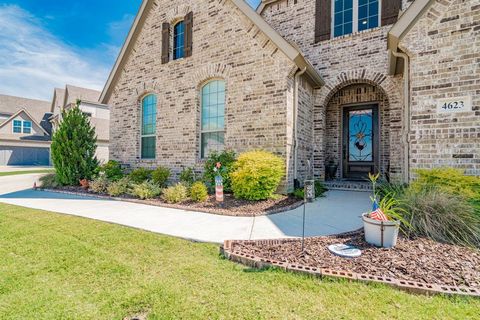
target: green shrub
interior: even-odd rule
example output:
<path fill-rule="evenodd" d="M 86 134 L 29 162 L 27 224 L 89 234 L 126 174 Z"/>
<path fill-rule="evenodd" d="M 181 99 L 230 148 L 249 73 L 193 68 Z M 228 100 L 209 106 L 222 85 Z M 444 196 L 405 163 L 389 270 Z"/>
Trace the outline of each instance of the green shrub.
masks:
<path fill-rule="evenodd" d="M 170 177 L 171 173 L 169 169 L 164 167 L 160 166 L 151 173 L 152 181 L 154 182 L 158 185 L 163 188 L 166 187 L 168 180 Z"/>
<path fill-rule="evenodd" d="M 438 187 L 443 190 L 447 190 L 452 193 L 465 196 L 470 199 L 480 199 L 480 177 L 472 176 L 467 176 L 463 170 L 451 168 L 425 169 L 420 170 L 416 170 L 417 178 L 412 185 L 413 187 L 432 186 Z"/>
<path fill-rule="evenodd" d="M 140 184 L 147 181 L 148 180 L 150 180 L 152 176 L 152 170 L 150 170 L 143 168 L 139 168 L 134 170 L 128 176 L 131 182 L 135 184 Z"/>
<path fill-rule="evenodd" d="M 316 180 L 315 183 L 315 198 L 323 197 L 324 195 L 328 190 L 321 181 Z M 294 193 L 293 191 L 293 196 L 299 199 L 304 199 L 304 189 L 302 188 L 298 188 L 300 189 L 295 189 Z"/>
<path fill-rule="evenodd" d="M 109 180 L 113 181 L 117 181 L 123 178 L 124 177 L 124 173 L 122 168 L 119 162 L 111 160 L 105 164 L 99 167 L 99 173 L 105 175 Z"/>
<path fill-rule="evenodd" d="M 117 197 L 123 195 L 128 194 L 130 190 L 130 180 L 126 177 L 123 178 L 117 181 L 113 182 L 108 186 L 107 191 L 110 196 Z"/>
<path fill-rule="evenodd" d="M 412 236 L 424 236 L 440 242 L 463 245 L 480 247 L 480 217 L 476 215 L 473 206 L 462 197 L 452 193 L 446 192 L 440 188 L 426 186 L 419 188 L 408 188 L 400 198 L 401 205 L 405 210 L 405 220 L 410 223 Z"/>
<path fill-rule="evenodd" d="M 439 168 L 427 170 L 428 169 L 416 170 L 417 177 L 416 181 L 411 184 L 413 189 L 420 190 L 424 187 L 433 187 L 438 188 L 447 193 L 451 193 L 464 198 L 474 205 L 476 212 L 480 217 L 480 177 L 471 176 L 467 176 L 463 170 L 451 168 Z"/>
<path fill-rule="evenodd" d="M 109 186 L 109 180 L 104 176 L 102 175 L 90 182 L 90 190 L 96 193 L 104 194 L 108 192 L 107 191 Z"/>
<path fill-rule="evenodd" d="M 162 192 L 162 190 L 158 185 L 151 181 L 145 181 L 141 183 L 133 185 L 131 193 L 132 195 L 137 197 L 143 200 L 148 199 L 152 199 L 159 196 Z"/>
<path fill-rule="evenodd" d="M 177 184 L 168 188 L 164 190 L 162 197 L 162 199 L 168 203 L 178 203 L 186 201 L 188 198 L 188 190 L 186 186 L 180 183 Z"/>
<path fill-rule="evenodd" d="M 232 187 L 235 197 L 250 200 L 264 200 L 272 197 L 275 192 L 278 188 L 285 174 L 285 165 L 283 160 L 279 157 L 271 153 L 263 151 L 252 151 L 241 154 L 233 167 L 233 172 L 231 173 Z"/>
<path fill-rule="evenodd" d="M 208 157 L 205 162 L 204 171 L 204 180 L 208 187 L 212 189 L 212 191 L 215 186 L 215 178 L 217 174 L 214 169 L 215 169 L 217 163 L 221 163 L 222 167 L 220 173 L 223 179 L 224 192 L 228 193 L 232 192 L 231 179 L 231 174 L 233 166 L 235 162 L 236 154 L 232 151 L 224 151 L 222 152 L 212 152 Z"/>
<path fill-rule="evenodd" d="M 66 111 L 62 111 L 62 120 L 58 128 L 53 135 L 52 139 L 51 148 L 52 161 L 56 170 L 57 182 L 62 185 L 66 185 L 77 186 L 80 180 L 84 179 L 91 180 L 97 171 L 98 161 L 95 155 L 97 147 L 97 142 L 95 130 L 91 125 L 88 117 L 80 110 L 79 106 L 81 102 L 78 99 L 76 106 Z"/>
<path fill-rule="evenodd" d="M 191 186 L 196 180 L 195 172 L 193 168 L 186 168 L 182 170 L 182 171 L 179 178 L 180 182 L 188 186 Z"/>
<path fill-rule="evenodd" d="M 39 179 L 41 188 L 49 188 L 54 189 L 59 187 L 60 185 L 57 180 L 56 174 L 55 173 L 51 173 L 53 174 L 50 174 L 43 176 Z"/>
<path fill-rule="evenodd" d="M 204 183 L 202 182 L 194 182 L 190 189 L 190 199 L 196 202 L 205 202 L 208 198 L 208 189 Z"/>

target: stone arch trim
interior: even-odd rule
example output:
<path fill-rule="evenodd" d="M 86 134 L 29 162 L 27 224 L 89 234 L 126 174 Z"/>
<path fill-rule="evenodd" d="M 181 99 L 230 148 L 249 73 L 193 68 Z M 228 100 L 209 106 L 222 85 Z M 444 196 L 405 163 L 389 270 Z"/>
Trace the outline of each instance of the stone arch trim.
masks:
<path fill-rule="evenodd" d="M 218 78 L 222 79 L 227 80 L 231 71 L 231 66 L 221 63 L 216 64 L 209 64 L 197 70 L 192 76 L 192 80 L 196 85 L 198 89 L 204 84 L 213 79 Z"/>
<path fill-rule="evenodd" d="M 148 94 L 152 93 L 157 95 L 158 97 L 159 93 L 158 90 L 160 87 L 159 83 L 155 81 L 149 81 L 143 83 L 139 86 L 136 87 L 134 92 L 136 99 L 137 102 L 140 102 L 143 97 Z"/>
<path fill-rule="evenodd" d="M 179 21 L 184 19 L 184 18 L 189 12 L 194 11 L 194 10 L 193 6 L 183 4 L 179 4 L 181 5 L 173 6 L 166 14 L 165 22 L 168 22 L 172 26 Z"/>
<path fill-rule="evenodd" d="M 391 77 L 384 74 L 364 69 L 359 69 L 341 73 L 325 84 L 320 91 L 317 97 L 317 105 L 322 106 L 326 106 L 335 93 L 336 93 L 341 89 L 349 85 L 361 83 L 366 83 L 381 88 L 385 93 L 389 101 L 394 102 L 400 101 L 401 95 L 398 85 Z"/>

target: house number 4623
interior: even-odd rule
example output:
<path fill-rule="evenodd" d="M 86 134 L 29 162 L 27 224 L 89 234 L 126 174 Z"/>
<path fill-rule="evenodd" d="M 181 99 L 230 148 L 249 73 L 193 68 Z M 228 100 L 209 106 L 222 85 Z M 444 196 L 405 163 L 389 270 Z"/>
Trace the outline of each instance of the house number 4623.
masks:
<path fill-rule="evenodd" d="M 442 113 L 448 113 L 463 112 L 472 111 L 471 102 L 471 97 L 457 97 L 459 98 L 454 98 L 442 99 L 438 101 L 437 106 L 437 112 Z"/>

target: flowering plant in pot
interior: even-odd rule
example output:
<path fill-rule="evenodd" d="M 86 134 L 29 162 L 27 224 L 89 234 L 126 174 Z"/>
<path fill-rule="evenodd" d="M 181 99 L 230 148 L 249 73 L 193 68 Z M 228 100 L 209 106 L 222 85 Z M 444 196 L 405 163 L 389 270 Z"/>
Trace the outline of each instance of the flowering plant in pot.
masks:
<path fill-rule="evenodd" d="M 399 207 L 399 201 L 395 199 L 394 194 L 390 193 L 384 196 L 380 201 L 377 199 L 376 186 L 379 178 L 379 174 L 375 175 L 369 173 L 369 178 L 373 186 L 373 197 L 371 197 L 373 208 L 372 212 L 363 214 L 362 218 L 364 225 L 365 239 L 367 243 L 377 246 L 377 247 L 392 248 L 396 245 L 400 228 L 402 224 L 407 225 L 407 223 L 403 218 L 404 210 Z"/>

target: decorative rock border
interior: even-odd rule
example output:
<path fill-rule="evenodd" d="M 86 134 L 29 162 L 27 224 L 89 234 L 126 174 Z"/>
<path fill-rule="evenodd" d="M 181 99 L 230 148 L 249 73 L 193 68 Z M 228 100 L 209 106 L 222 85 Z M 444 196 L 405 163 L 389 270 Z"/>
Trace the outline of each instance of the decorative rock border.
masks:
<path fill-rule="evenodd" d="M 217 215 L 221 216 L 242 217 L 251 217 L 253 216 L 238 214 L 223 214 L 216 212 L 213 208 L 212 210 L 201 208 L 194 208 L 186 206 L 163 203 L 153 201 L 131 198 L 113 197 L 104 195 L 63 190 L 44 188 L 37 188 L 37 190 L 41 191 L 72 195 L 86 197 L 90 197 L 105 200 L 120 201 L 140 204 L 173 209 L 183 210 L 191 212 L 199 212 Z M 257 216 L 265 216 L 277 214 L 285 212 L 299 208 L 303 205 L 303 201 L 299 201 L 295 203 L 281 208 L 273 209 L 254 215 Z"/>
<path fill-rule="evenodd" d="M 403 280 L 387 277 L 381 277 L 372 275 L 355 273 L 354 272 L 322 268 L 312 267 L 266 259 L 243 253 L 235 250 L 235 244 L 250 244 L 279 245 L 297 240 L 287 239 L 278 239 L 274 240 L 245 241 L 235 240 L 228 240 L 224 242 L 224 245 L 220 247 L 220 252 L 228 259 L 234 262 L 240 263 L 252 268 L 261 269 L 272 267 L 279 268 L 286 271 L 320 277 L 338 278 L 356 281 L 380 283 L 402 290 L 412 293 L 432 295 L 436 294 L 455 295 L 480 297 L 480 289 L 432 284 Z"/>

